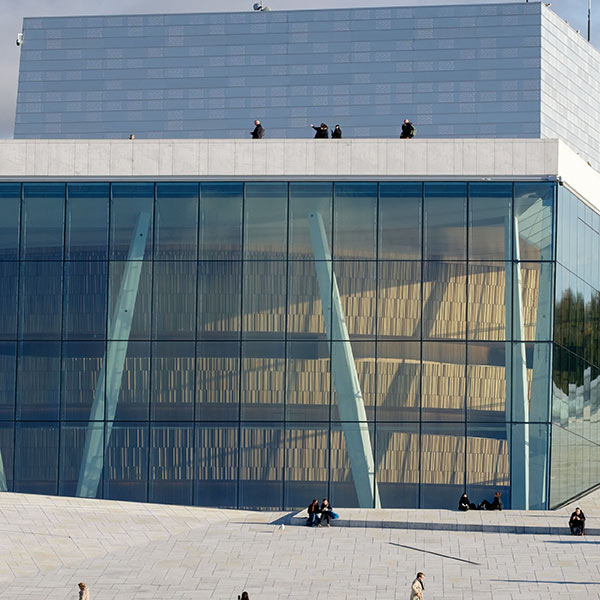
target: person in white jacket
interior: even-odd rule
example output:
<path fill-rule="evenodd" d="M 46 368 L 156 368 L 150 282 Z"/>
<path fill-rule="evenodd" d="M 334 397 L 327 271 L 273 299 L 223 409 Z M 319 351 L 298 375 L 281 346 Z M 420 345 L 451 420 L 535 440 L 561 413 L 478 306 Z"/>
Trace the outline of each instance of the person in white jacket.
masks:
<path fill-rule="evenodd" d="M 86 585 L 86 584 L 82 582 L 78 584 L 79 590 L 79 600 L 90 600 L 90 596 L 89 589 Z"/>
<path fill-rule="evenodd" d="M 412 584 L 411 589 L 410 600 L 423 600 L 424 585 L 423 580 L 425 575 L 421 572 L 418 572 L 415 579 Z"/>

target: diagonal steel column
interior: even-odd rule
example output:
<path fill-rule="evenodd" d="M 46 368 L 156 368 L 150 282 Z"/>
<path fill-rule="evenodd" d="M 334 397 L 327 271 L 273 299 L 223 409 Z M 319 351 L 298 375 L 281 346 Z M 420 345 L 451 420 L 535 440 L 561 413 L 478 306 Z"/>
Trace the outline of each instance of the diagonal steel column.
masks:
<path fill-rule="evenodd" d="M 374 458 L 363 399 L 336 280 L 332 265 L 331 256 L 321 215 L 312 211 L 308 217 L 313 252 L 327 333 L 330 339 L 340 341 L 336 346 L 340 351 L 332 352 L 331 367 L 337 398 L 338 409 L 350 461 L 350 465 L 360 507 L 369 508 L 381 506 L 375 474 Z M 331 308 L 331 323 L 326 316 Z"/>
<path fill-rule="evenodd" d="M 0 451 L 0 492 L 7 492 L 8 490 L 7 481 L 2 457 L 2 453 Z"/>
<path fill-rule="evenodd" d="M 98 486 L 102 475 L 104 448 L 109 441 L 116 412 L 127 350 L 141 274 L 151 215 L 147 212 L 141 212 L 136 223 L 112 319 L 109 318 L 107 350 L 96 388 L 91 409 L 85 445 L 80 470 L 76 495 L 80 497 L 96 497 Z M 106 410 L 105 439 L 101 428 L 94 425 L 105 420 L 104 402 L 106 398 Z"/>

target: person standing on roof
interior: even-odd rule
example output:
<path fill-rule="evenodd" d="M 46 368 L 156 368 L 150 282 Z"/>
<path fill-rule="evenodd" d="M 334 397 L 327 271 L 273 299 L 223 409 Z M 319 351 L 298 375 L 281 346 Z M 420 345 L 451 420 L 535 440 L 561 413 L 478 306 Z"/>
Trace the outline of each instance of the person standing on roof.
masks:
<path fill-rule="evenodd" d="M 252 139 L 260 139 L 264 138 L 265 134 L 265 130 L 260 121 L 259 120 L 255 120 L 254 122 L 255 126 L 254 130 L 250 133 L 252 137 Z"/>
<path fill-rule="evenodd" d="M 400 138 L 403 139 L 411 139 L 415 136 L 416 130 L 413 124 L 407 119 L 405 119 L 402 125 L 401 133 Z"/>
<path fill-rule="evenodd" d="M 310 127 L 314 129 L 316 133 L 315 134 L 314 138 L 324 139 L 329 137 L 329 132 L 328 127 L 325 123 L 321 123 L 321 125 L 317 127 L 318 126 L 314 126 L 311 122 Z"/>

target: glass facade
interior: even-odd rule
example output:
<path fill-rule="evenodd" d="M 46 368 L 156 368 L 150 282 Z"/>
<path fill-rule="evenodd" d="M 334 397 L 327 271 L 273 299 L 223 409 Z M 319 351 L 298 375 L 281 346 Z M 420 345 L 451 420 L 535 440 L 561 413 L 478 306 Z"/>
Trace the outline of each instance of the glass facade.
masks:
<path fill-rule="evenodd" d="M 551 426 L 553 474 L 560 472 L 560 452 L 571 452 L 589 435 L 596 415 L 593 392 L 586 404 L 578 389 L 595 390 L 599 354 L 584 332 L 593 329 L 595 290 L 590 286 L 572 291 L 577 282 L 596 281 L 593 260 L 573 266 L 580 256 L 559 236 L 556 308 L 552 303 L 555 273 L 555 184 L 547 182 L 227 182 L 2 183 L 0 196 L 0 490 L 196 505 L 262 508 L 299 508 L 313 497 L 328 496 L 334 506 L 454 508 L 463 489 L 477 502 L 500 490 L 508 508 L 543 508 L 569 493 L 549 483 Z M 596 476 L 586 464 L 569 485 L 583 487 Z M 575 212 L 561 190 L 561 219 L 574 219 Z M 577 236 L 592 248 L 597 236 Z M 580 217 L 585 225 L 600 217 Z"/>

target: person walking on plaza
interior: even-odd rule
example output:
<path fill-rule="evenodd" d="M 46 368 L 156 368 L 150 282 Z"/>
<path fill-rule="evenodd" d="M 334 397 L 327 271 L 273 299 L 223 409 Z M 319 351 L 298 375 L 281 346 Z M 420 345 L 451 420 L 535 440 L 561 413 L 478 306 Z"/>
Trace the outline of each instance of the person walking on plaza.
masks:
<path fill-rule="evenodd" d="M 260 121 L 255 119 L 254 123 L 255 127 L 253 131 L 249 133 L 252 135 L 252 139 L 260 139 L 264 138 L 265 134 L 265 130 Z"/>
<path fill-rule="evenodd" d="M 405 119 L 402 125 L 401 133 L 400 138 L 403 139 L 410 139 L 415 136 L 416 130 L 412 123 L 407 119 Z"/>
<path fill-rule="evenodd" d="M 578 506 L 571 515 L 569 522 L 570 531 L 572 535 L 576 535 L 580 536 L 584 535 L 585 523 L 585 516 L 582 510 Z"/>
<path fill-rule="evenodd" d="M 342 131 L 340 128 L 339 124 L 336 124 L 334 129 L 331 133 L 331 138 L 334 139 L 341 139 L 342 137 Z"/>
<path fill-rule="evenodd" d="M 411 586 L 410 600 L 423 600 L 424 585 L 423 580 L 425 575 L 421 572 L 418 572 L 414 581 Z"/>
<path fill-rule="evenodd" d="M 90 600 L 90 596 L 89 589 L 86 585 L 85 583 L 81 582 L 78 584 L 79 590 L 79 600 Z"/>
<path fill-rule="evenodd" d="M 314 126 L 311 122 L 310 127 L 314 129 L 316 133 L 315 134 L 314 138 L 324 139 L 329 137 L 329 132 L 328 127 L 325 123 L 321 123 L 321 125 L 317 127 L 318 126 Z"/>

